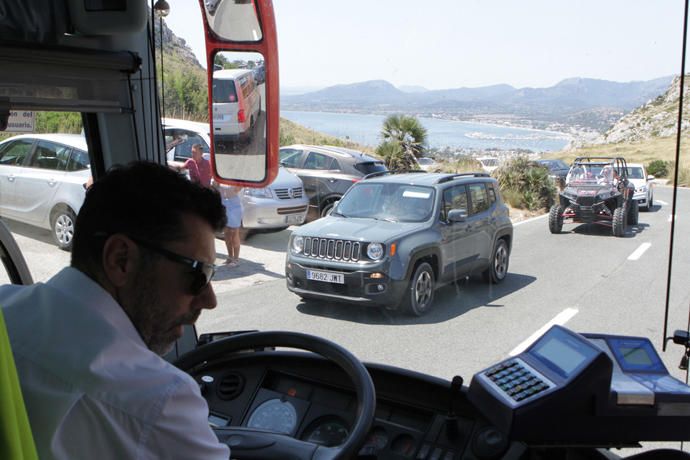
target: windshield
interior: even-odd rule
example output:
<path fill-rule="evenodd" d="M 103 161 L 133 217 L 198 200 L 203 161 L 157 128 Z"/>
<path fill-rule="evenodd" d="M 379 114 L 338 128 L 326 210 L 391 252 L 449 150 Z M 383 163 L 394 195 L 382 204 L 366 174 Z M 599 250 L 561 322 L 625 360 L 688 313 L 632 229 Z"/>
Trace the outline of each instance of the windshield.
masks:
<path fill-rule="evenodd" d="M 628 174 L 628 178 L 633 179 L 645 179 L 644 171 L 642 167 L 628 167 L 627 170 Z"/>
<path fill-rule="evenodd" d="M 222 232 L 217 235 L 214 286 L 219 306 L 202 313 L 196 325 L 198 334 L 246 330 L 290 330 L 319 335 L 342 345 L 362 360 L 406 368 L 449 380 L 460 374 L 467 384 L 475 372 L 525 349 L 548 325 L 559 324 L 577 331 L 646 336 L 661 349 L 669 279 L 669 331 L 687 328 L 690 293 L 686 276 L 690 271 L 690 188 L 678 188 L 674 218 L 674 172 L 680 185 L 690 185 L 688 127 L 682 134 L 680 161 L 675 160 L 683 2 L 633 2 L 626 0 L 491 2 L 372 0 L 329 1 L 273 0 L 278 32 L 279 80 L 266 64 L 266 84 L 257 80 L 261 118 L 250 133 L 257 140 L 274 127 L 280 134 L 280 162 L 294 172 L 293 183 L 242 193 L 239 264 L 224 264 L 229 251 Z M 60 215 L 75 220 L 84 197 L 90 170 L 64 171 L 49 176 L 31 163 L 38 153 L 33 141 L 17 140 L 0 145 L 0 214 L 19 242 L 36 281 L 45 281 L 71 262 Z M 399 271 L 376 273 L 388 283 L 384 292 L 409 292 L 415 270 L 423 263 L 429 263 L 434 291 L 432 306 L 420 316 L 406 308 L 402 296 L 383 306 L 368 301 L 365 274 L 355 281 L 345 278 L 366 264 L 321 260 L 306 269 L 339 275 L 308 280 L 315 288 L 306 295 L 289 289 L 286 264 L 293 236 L 301 232 L 324 240 L 396 242 L 394 256 L 390 245 L 380 249 L 380 256 Z M 159 87 L 160 109 L 168 117 L 208 123 L 207 63 L 199 2 L 170 2 L 170 15 L 159 20 L 166 25 L 165 62 L 149 72 L 166 74 L 165 84 Z M 583 221 L 547 170 L 534 167 L 536 160 L 549 160 L 553 168 L 592 155 L 622 158 L 642 165 L 657 178 L 636 204 L 616 214 L 616 203 L 592 211 L 594 198 L 581 205 L 598 220 Z M 62 105 L 53 112 L 36 112 L 34 134 L 81 133 L 82 117 L 94 117 L 92 106 L 70 114 Z M 368 155 L 337 170 L 305 168 L 310 147 L 338 146 Z M 166 152 L 137 151 L 112 132 L 99 137 L 107 162 L 91 162 L 105 168 L 140 156 L 164 162 Z M 572 165 L 565 181 L 571 185 L 616 184 L 616 175 L 606 163 Z M 151 137 L 152 123 L 129 110 L 129 96 L 124 107 L 95 117 L 140 126 L 139 138 Z M 388 169 L 396 173 L 417 170 L 433 156 L 435 173 L 419 172 L 403 185 L 390 182 L 387 174 L 363 180 L 364 175 Z M 211 79 L 214 103 L 238 102 L 233 80 Z M 265 86 L 280 84 L 280 114 L 266 114 Z M 670 373 L 684 379 L 678 365 L 683 352 L 678 346 L 661 355 Z M 189 156 L 198 137 L 189 132 L 179 139 L 179 163 Z M 156 93 L 137 89 L 132 99 L 156 105 Z M 498 283 L 493 275 L 501 252 L 506 274 Z M 675 231 L 672 273 L 668 275 L 672 218 Z M 644 177 L 642 168 L 628 167 L 630 178 Z M 621 235 L 613 234 L 614 214 L 624 227 Z M 229 151 L 217 157 L 229 161 L 243 154 Z M 0 141 L 8 142 L 20 132 L 0 133 Z M 450 178 L 473 171 L 492 176 Z M 42 186 L 56 176 L 61 188 Z M 415 227 L 423 227 L 413 239 L 405 235 Z M 143 81 L 138 73 L 131 78 L 132 87 Z M 32 180 L 9 180 L 20 172 Z M 175 141 L 175 132 L 166 132 L 166 143 Z M 687 109 L 683 114 L 683 126 L 689 126 Z M 564 220 L 557 232 L 548 227 Z M 279 154 L 268 148 L 266 159 Z"/>
<path fill-rule="evenodd" d="M 434 190 L 430 188 L 399 184 L 361 183 L 354 186 L 339 203 L 336 209 L 336 213 L 342 216 L 388 220 L 394 222 L 421 222 L 429 218 L 433 209 L 434 199 Z"/>

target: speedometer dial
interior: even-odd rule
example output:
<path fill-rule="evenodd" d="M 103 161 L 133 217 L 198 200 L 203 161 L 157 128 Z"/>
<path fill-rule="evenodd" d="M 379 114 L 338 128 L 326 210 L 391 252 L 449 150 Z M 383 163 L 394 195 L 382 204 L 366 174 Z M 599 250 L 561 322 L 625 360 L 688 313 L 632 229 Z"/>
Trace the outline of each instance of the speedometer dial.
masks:
<path fill-rule="evenodd" d="M 285 401 L 275 398 L 266 401 L 257 407 L 252 414 L 247 424 L 248 427 L 260 429 L 285 434 L 292 434 L 297 424 L 297 415 L 295 407 L 289 401 Z"/>
<path fill-rule="evenodd" d="M 336 417 L 324 417 L 311 424 L 305 431 L 302 439 L 313 443 L 330 447 L 335 447 L 343 444 L 349 434 L 349 430 L 341 419 Z"/>

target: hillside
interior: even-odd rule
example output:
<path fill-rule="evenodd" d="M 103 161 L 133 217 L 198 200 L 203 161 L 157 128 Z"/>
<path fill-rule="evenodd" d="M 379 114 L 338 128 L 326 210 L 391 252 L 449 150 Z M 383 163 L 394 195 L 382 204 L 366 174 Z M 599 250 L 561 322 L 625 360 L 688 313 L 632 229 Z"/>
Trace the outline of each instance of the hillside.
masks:
<path fill-rule="evenodd" d="M 672 80 L 670 76 L 647 81 L 629 82 L 625 83 L 583 78 L 569 78 L 549 88 L 515 88 L 506 84 L 472 88 L 459 88 L 439 90 L 409 91 L 396 87 L 384 80 L 377 80 L 329 87 L 318 91 L 296 95 L 286 95 L 281 98 L 282 107 L 289 110 L 315 110 L 372 113 L 387 113 L 398 112 L 423 116 L 431 116 L 469 121 L 490 122 L 560 130 L 572 128 L 585 128 L 602 133 L 627 112 L 664 92 Z"/>
<path fill-rule="evenodd" d="M 638 142 L 655 138 L 662 138 L 675 136 L 677 132 L 680 89 L 680 77 L 675 77 L 667 91 L 621 118 L 611 129 L 606 132 L 600 143 L 608 144 L 626 142 Z M 684 114 L 682 126 L 682 130 L 690 130 L 690 76 L 686 75 L 685 81 L 683 109 Z"/>

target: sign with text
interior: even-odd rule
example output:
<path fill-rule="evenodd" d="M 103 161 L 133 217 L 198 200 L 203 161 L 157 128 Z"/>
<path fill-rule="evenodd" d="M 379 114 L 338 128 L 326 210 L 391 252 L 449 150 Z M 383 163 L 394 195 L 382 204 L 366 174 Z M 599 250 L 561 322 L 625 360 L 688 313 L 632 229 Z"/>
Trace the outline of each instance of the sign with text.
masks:
<path fill-rule="evenodd" d="M 8 122 L 7 132 L 33 132 L 35 125 L 35 112 L 31 111 L 10 111 L 10 114 Z"/>

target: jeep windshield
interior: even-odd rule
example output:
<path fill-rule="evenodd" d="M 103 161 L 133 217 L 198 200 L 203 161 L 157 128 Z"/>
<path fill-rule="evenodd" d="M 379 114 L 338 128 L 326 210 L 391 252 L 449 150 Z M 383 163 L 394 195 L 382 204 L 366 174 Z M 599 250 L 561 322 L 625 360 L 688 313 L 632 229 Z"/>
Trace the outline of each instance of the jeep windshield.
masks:
<path fill-rule="evenodd" d="M 349 217 L 379 219 L 397 222 L 423 222 L 429 218 L 433 209 L 434 197 L 435 192 L 433 188 L 402 184 L 378 183 L 358 183 L 340 200 L 335 211 L 337 215 Z"/>

